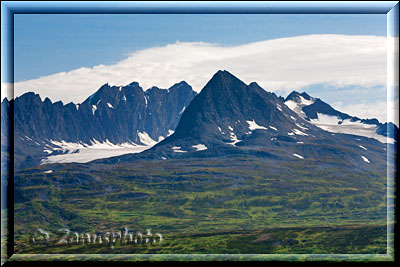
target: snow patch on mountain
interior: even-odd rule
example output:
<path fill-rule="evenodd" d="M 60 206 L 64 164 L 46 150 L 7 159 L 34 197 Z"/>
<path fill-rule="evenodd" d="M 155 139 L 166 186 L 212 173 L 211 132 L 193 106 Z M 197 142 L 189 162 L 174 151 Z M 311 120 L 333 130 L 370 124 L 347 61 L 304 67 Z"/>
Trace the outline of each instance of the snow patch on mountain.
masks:
<path fill-rule="evenodd" d="M 293 156 L 297 157 L 298 158 L 303 159 L 305 158 L 297 154 L 293 154 Z"/>
<path fill-rule="evenodd" d="M 95 115 L 95 111 L 97 110 L 97 106 L 96 105 L 92 105 L 92 114 Z"/>
<path fill-rule="evenodd" d="M 253 131 L 254 130 L 259 129 L 263 129 L 267 130 L 267 128 L 263 126 L 258 125 L 255 121 L 254 119 L 251 121 L 246 121 L 249 125 L 249 129 Z"/>
<path fill-rule="evenodd" d="M 196 149 L 196 151 L 208 150 L 207 149 L 207 147 L 203 144 L 199 144 L 191 146 Z"/>
<path fill-rule="evenodd" d="M 284 102 L 286 106 L 290 108 L 290 109 L 296 113 L 301 117 L 305 118 L 306 116 L 307 115 L 303 112 L 302 107 L 304 106 L 302 106 L 298 103 L 294 101 L 290 100 L 288 100 Z"/>
<path fill-rule="evenodd" d="M 309 134 L 306 134 L 301 131 L 297 129 L 293 129 L 292 132 L 297 135 L 309 136 L 307 135 Z"/>
<path fill-rule="evenodd" d="M 300 128 L 304 130 L 310 130 L 306 127 L 302 126 L 298 123 L 295 124 L 295 125 Z"/>
<path fill-rule="evenodd" d="M 367 163 L 370 163 L 370 161 L 368 160 L 369 159 L 363 156 L 361 156 L 363 160 Z"/>
<path fill-rule="evenodd" d="M 297 102 L 292 100 L 288 100 L 284 102 L 284 104 L 301 117 L 305 119 L 306 115 L 303 111 L 303 107 L 308 106 L 314 103 L 315 101 L 314 97 L 309 100 L 306 99 L 300 95 L 296 96 L 299 98 Z M 292 119 L 294 119 L 293 116 Z"/>
<path fill-rule="evenodd" d="M 290 100 L 288 100 L 284 102 L 286 105 L 287 106 L 292 110 L 295 111 L 295 110 L 298 106 L 298 103 L 294 101 Z"/>
<path fill-rule="evenodd" d="M 236 146 L 236 143 L 240 142 L 242 140 L 239 140 L 235 134 L 236 133 L 231 132 L 230 134 L 231 140 L 233 142 L 227 143 L 233 146 Z M 230 129 L 232 128 L 230 127 L 229 127 Z"/>
<path fill-rule="evenodd" d="M 179 113 L 180 116 L 184 111 L 185 111 L 186 107 L 185 105 Z"/>
<path fill-rule="evenodd" d="M 147 132 L 138 132 L 138 135 L 141 143 L 147 146 L 152 146 L 156 144 L 157 142 L 150 137 Z"/>
<path fill-rule="evenodd" d="M 181 150 L 181 149 L 180 145 L 178 148 L 178 146 L 174 146 L 173 148 L 172 146 L 172 150 L 177 153 L 185 153 L 188 151 Z"/>
<path fill-rule="evenodd" d="M 298 96 L 300 99 L 299 105 L 304 106 L 308 106 L 314 103 L 316 101 L 314 100 L 316 99 L 312 98 L 309 100 L 306 99 L 302 96 L 300 95 Z"/>

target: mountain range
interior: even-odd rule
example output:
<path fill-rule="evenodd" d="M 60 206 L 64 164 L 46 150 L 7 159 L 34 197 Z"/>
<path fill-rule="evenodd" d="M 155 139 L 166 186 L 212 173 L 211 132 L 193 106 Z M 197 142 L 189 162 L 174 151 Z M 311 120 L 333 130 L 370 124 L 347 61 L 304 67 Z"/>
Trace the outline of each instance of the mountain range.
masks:
<path fill-rule="evenodd" d="M 308 119 L 287 101 L 294 101 L 289 99 L 284 101 L 273 93 L 267 92 L 256 83 L 246 84 L 227 71 L 218 71 L 192 101 L 183 114 L 173 134 L 169 136 L 151 148 L 139 154 L 129 154 L 95 161 L 95 162 L 113 164 L 145 159 L 150 160 L 164 160 L 174 158 L 194 158 L 231 157 L 235 155 L 260 157 L 270 161 L 287 162 L 295 160 L 305 160 L 327 165 L 331 164 L 336 166 L 340 164 L 342 168 L 356 168 L 367 169 L 385 165 L 386 159 L 386 144 L 373 138 L 353 134 L 333 133 L 320 127 L 312 119 Z M 372 132 L 369 127 L 367 133 Z"/>
<path fill-rule="evenodd" d="M 60 101 L 53 103 L 48 97 L 42 101 L 39 95 L 32 92 L 26 93 L 14 100 L 9 101 L 5 98 L 2 103 L 2 110 L 8 112 L 12 104 L 14 107 L 14 160 L 15 168 L 19 169 L 39 165 L 47 156 L 69 153 L 78 153 L 91 148 L 104 148 L 103 153 L 107 150 L 116 151 L 140 151 L 153 145 L 173 132 L 184 110 L 196 94 L 186 82 L 180 82 L 167 89 L 153 87 L 145 91 L 134 81 L 126 86 L 111 86 L 107 84 L 103 85 L 92 95 L 80 104 L 69 103 L 65 105 Z M 8 124 L 8 118 L 2 116 L 2 126 Z M 95 149 L 93 153 L 100 153 Z"/>
<path fill-rule="evenodd" d="M 393 149 L 396 142 L 394 133 L 380 132 L 378 127 L 386 127 L 374 120 L 362 120 L 337 111 L 325 103 L 304 93 L 293 92 L 286 99 L 263 89 L 255 82 L 247 84 L 227 71 L 217 71 L 197 95 L 184 81 L 168 89 L 151 88 L 145 91 L 136 83 L 121 87 L 105 85 L 79 105 L 54 103 L 30 92 L 1 107 L 15 110 L 14 162 L 19 164 L 13 174 L 14 189 L 14 248 L 19 253 L 133 253 L 166 254 L 195 252 L 217 254 L 270 253 L 334 253 L 387 253 L 387 234 L 389 193 L 393 188 L 389 178 L 395 170 Z M 130 229 L 147 229 L 163 235 L 163 246 L 118 245 L 114 247 L 82 244 L 55 245 L 27 243 L 36 229 L 41 228 L 57 234 L 60 229 L 70 229 L 71 233 L 101 233 L 120 226 Z"/>
<path fill-rule="evenodd" d="M 254 82 L 247 85 L 227 71 L 218 71 L 197 95 L 185 81 L 178 83 L 167 89 L 153 87 L 145 91 L 135 81 L 126 86 L 117 86 L 103 85 L 92 95 L 80 104 L 69 103 L 65 105 L 60 101 L 53 103 L 48 97 L 42 101 L 39 95 L 31 92 L 10 101 L 6 99 L 2 101 L 2 113 L 14 107 L 14 165 L 16 169 L 21 169 L 47 163 L 64 162 L 84 162 L 101 158 L 109 158 L 97 161 L 115 163 L 143 158 L 162 159 L 186 157 L 210 157 L 244 153 L 279 159 L 317 159 L 323 155 L 327 156 L 338 155 L 357 165 L 368 162 L 378 154 L 384 156 L 386 143 L 393 143 L 397 140 L 398 128 L 392 123 L 381 124 L 377 119 L 362 119 L 337 111 L 328 104 L 305 93 L 292 92 L 285 99 L 267 91 Z M 9 122 L 7 116 L 2 116 L 2 127 Z"/>

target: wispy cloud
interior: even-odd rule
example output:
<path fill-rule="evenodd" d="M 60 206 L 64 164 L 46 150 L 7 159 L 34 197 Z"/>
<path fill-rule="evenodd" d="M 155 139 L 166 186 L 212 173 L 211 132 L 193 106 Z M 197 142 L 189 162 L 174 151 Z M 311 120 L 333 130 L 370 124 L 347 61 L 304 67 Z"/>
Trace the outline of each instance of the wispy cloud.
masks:
<path fill-rule="evenodd" d="M 15 96 L 19 96 L 25 92 L 32 91 L 39 93 L 43 97 L 48 97 L 54 101 L 59 100 L 66 102 L 82 102 L 86 97 L 94 92 L 103 84 L 108 82 L 113 85 L 126 85 L 133 81 L 138 81 L 145 90 L 154 85 L 165 89 L 182 80 L 187 81 L 196 91 L 200 91 L 213 74 L 220 69 L 228 70 L 248 84 L 254 80 L 268 91 L 286 92 L 316 83 L 329 83 L 339 86 L 351 85 L 370 86 L 386 84 L 386 37 L 370 36 L 338 35 L 308 35 L 296 37 L 283 38 L 229 47 L 200 42 L 194 43 L 176 43 L 161 47 L 150 48 L 135 52 L 125 59 L 113 65 L 99 65 L 92 68 L 84 67 L 67 72 L 63 72 L 27 81 L 15 83 Z"/>

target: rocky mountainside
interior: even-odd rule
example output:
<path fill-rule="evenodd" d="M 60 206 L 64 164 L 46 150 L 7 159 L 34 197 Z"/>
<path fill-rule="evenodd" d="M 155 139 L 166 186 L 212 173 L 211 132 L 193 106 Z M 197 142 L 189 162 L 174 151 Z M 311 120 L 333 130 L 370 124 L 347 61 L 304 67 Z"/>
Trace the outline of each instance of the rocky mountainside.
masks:
<path fill-rule="evenodd" d="M 48 97 L 42 101 L 40 96 L 32 92 L 27 93 L 9 102 L 6 98 L 2 103 L 2 109 L 6 110 L 12 103 L 14 107 L 14 133 L 15 165 L 16 169 L 37 165 L 47 156 L 63 153 L 78 152 L 86 147 L 93 145 L 113 146 L 119 144 L 125 144 L 129 146 L 141 146 L 146 147 L 152 145 L 173 133 L 182 113 L 196 94 L 188 84 L 184 81 L 174 85 L 168 89 L 161 89 L 153 87 L 145 91 L 135 82 L 125 86 L 112 86 L 105 84 L 83 102 L 79 104 L 69 103 L 65 105 L 60 101 L 53 103 Z M 7 124 L 8 118 L 2 115 L 2 124 Z"/>
<path fill-rule="evenodd" d="M 247 85 L 227 71 L 218 71 L 197 95 L 187 83 L 181 82 L 166 90 L 153 87 L 145 91 L 135 82 L 125 86 L 111 86 L 106 84 L 80 104 L 56 102 L 52 103 L 47 97 L 43 102 L 38 94 L 27 93 L 13 101 L 3 100 L 2 110 L 11 109 L 14 104 L 14 161 L 17 169 L 48 163 L 87 162 L 96 159 L 103 159 L 96 162 L 113 163 L 135 160 L 148 159 L 164 160 L 172 158 L 207 157 L 241 155 L 252 155 L 279 160 L 303 159 L 326 161 L 332 160 L 333 165 L 344 161 L 352 166 L 371 166 L 378 162 L 384 163 L 386 159 L 386 143 L 393 144 L 398 131 L 397 127 L 391 123 L 383 124 L 375 119 L 360 119 L 336 110 L 326 103 L 305 93 L 292 92 L 286 99 L 266 91 L 254 82 Z M 7 118 L 2 117 L 2 124 L 7 125 Z"/>
<path fill-rule="evenodd" d="M 255 156 L 269 160 L 289 162 L 295 160 L 302 160 L 324 164 L 340 165 L 344 168 L 370 168 L 374 165 L 384 166 L 386 159 L 386 145 L 378 140 L 357 135 L 331 133 L 315 125 L 294 111 L 273 93 L 269 93 L 255 83 L 247 85 L 227 71 L 218 71 L 185 110 L 173 134 L 160 142 L 150 149 L 138 154 L 130 154 L 97 161 L 103 163 L 114 163 L 145 159 L 165 160 L 171 158 L 212 157 L 232 157 L 238 154 L 242 157 Z"/>

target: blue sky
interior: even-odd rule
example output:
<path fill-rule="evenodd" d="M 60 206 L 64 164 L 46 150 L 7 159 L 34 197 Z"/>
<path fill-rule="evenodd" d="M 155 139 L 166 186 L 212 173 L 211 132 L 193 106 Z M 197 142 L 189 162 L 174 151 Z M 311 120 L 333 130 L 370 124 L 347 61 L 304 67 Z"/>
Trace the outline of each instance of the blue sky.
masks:
<path fill-rule="evenodd" d="M 150 47 L 161 46 L 177 42 L 199 42 L 216 43 L 226 45 L 237 45 L 278 38 L 311 34 L 337 34 L 386 36 L 386 15 L 382 14 L 370 15 L 305 15 L 254 14 L 223 15 L 177 14 L 153 15 L 148 14 L 106 15 L 66 15 L 16 14 L 14 24 L 15 73 L 14 80 L 17 82 L 37 78 L 42 76 L 83 67 L 91 67 L 101 64 L 113 64 L 125 58 L 132 52 Z"/>
<path fill-rule="evenodd" d="M 135 80 L 145 89 L 155 86 L 167 88 L 184 79 L 198 92 L 218 69 L 226 69 L 247 83 L 256 81 L 266 90 L 285 96 L 293 90 L 304 91 L 322 99 L 342 111 L 363 118 L 376 117 L 386 122 L 386 85 L 387 19 L 386 14 L 348 14 L 342 15 L 292 14 L 288 15 L 276 14 L 205 14 L 146 14 L 82 15 L 15 14 L 14 19 L 14 67 L 15 94 L 19 95 L 27 91 L 34 91 L 55 101 L 80 103 L 105 83 L 113 85 L 125 85 Z M 371 106 L 379 107 L 379 111 L 370 109 Z"/>

